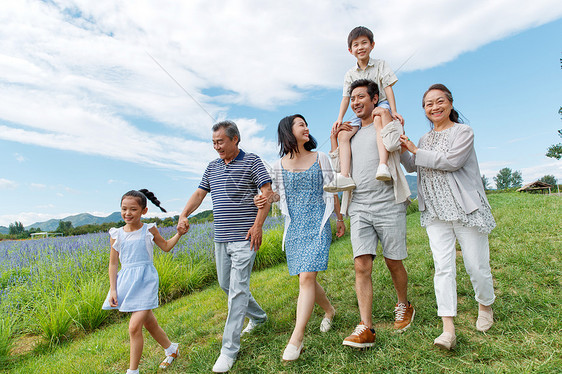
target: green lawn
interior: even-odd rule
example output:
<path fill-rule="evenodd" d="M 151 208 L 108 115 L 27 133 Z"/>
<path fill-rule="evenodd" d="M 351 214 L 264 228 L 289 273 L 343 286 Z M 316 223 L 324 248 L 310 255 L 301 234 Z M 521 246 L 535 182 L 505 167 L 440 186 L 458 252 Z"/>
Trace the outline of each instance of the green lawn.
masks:
<path fill-rule="evenodd" d="M 392 329 L 395 295 L 388 271 L 380 258 L 375 260 L 373 313 L 377 332 L 376 347 L 362 351 L 343 347 L 341 343 L 359 321 L 354 288 L 354 276 L 349 235 L 337 240 L 331 248 L 329 269 L 318 277 L 337 310 L 332 330 L 324 335 L 318 330 L 323 313 L 316 308 L 309 324 L 305 338 L 305 350 L 297 362 L 284 364 L 280 357 L 293 328 L 298 288 L 297 278 L 289 276 L 284 264 L 253 273 L 251 287 L 254 296 L 269 314 L 268 322 L 242 341 L 242 349 L 231 373 L 359 373 L 384 372 L 540 372 L 549 373 L 562 372 L 562 318 L 561 314 L 562 246 L 562 198 L 555 196 L 512 194 L 491 194 L 490 199 L 498 226 L 490 235 L 491 261 L 497 298 L 494 308 L 496 323 L 486 335 L 475 330 L 477 307 L 470 282 L 462 264 L 462 258 L 458 258 L 458 276 L 459 314 L 456 319 L 458 347 L 449 353 L 433 348 L 432 341 L 441 331 L 440 320 L 437 316 L 432 278 L 433 266 L 425 230 L 419 227 L 419 213 L 408 215 L 408 259 L 404 261 L 409 274 L 409 297 L 416 309 L 416 317 L 410 330 L 403 334 L 395 334 Z M 6 373 L 125 373 L 128 366 L 128 339 L 127 324 L 125 320 L 64 342 L 54 348 L 35 343 L 33 337 L 21 337 L 16 343 L 14 359 Z M 222 332 L 227 310 L 225 294 L 214 284 L 204 290 L 166 304 L 155 311 L 158 319 L 173 341 L 180 342 L 180 356 L 167 373 L 208 373 L 219 354 Z M 159 362 L 164 358 L 163 352 L 152 338 L 146 335 L 140 373 L 156 373 Z"/>

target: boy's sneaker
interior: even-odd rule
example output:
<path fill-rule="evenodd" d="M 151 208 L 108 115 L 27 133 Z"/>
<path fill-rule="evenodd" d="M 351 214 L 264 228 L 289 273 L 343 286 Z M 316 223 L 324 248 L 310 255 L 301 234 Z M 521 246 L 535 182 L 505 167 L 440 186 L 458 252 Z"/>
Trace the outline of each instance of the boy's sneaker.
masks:
<path fill-rule="evenodd" d="M 263 324 L 267 319 L 267 318 L 262 321 L 256 321 L 250 318 L 248 323 L 247 325 L 242 331 L 240 336 L 242 336 L 251 332 L 257 327 Z"/>
<path fill-rule="evenodd" d="M 324 191 L 331 193 L 334 193 L 344 191 L 349 191 L 355 189 L 356 185 L 352 178 L 343 176 L 341 173 L 337 173 L 335 180 L 323 187 Z"/>
<path fill-rule="evenodd" d="M 407 305 L 404 303 L 400 303 L 396 304 L 395 311 L 395 318 L 394 329 L 398 332 L 403 332 L 410 327 L 412 321 L 413 321 L 415 314 L 415 309 L 411 305 L 409 301 Z"/>
<path fill-rule="evenodd" d="M 376 334 L 373 330 L 369 329 L 362 321 L 357 326 L 352 334 L 346 338 L 344 340 L 342 344 L 348 346 L 359 348 L 364 348 L 371 347 L 374 345 Z"/>
<path fill-rule="evenodd" d="M 382 181 L 388 181 L 392 180 L 392 175 L 391 177 L 390 171 L 387 165 L 380 163 L 377 169 L 376 175 L 376 179 Z"/>

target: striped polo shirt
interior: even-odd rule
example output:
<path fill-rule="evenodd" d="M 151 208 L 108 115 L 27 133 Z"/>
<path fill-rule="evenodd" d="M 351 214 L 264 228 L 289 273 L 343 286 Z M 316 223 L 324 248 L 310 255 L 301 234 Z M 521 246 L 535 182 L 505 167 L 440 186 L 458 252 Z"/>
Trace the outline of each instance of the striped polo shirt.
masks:
<path fill-rule="evenodd" d="M 264 184 L 271 183 L 271 179 L 261 159 L 255 154 L 245 153 L 241 148 L 237 157 L 227 164 L 219 158 L 209 163 L 202 178 L 199 188 L 211 193 L 213 206 L 214 228 L 214 242 L 223 242 L 244 241 L 248 231 L 254 224 L 258 209 L 254 204 L 253 198 Z"/>

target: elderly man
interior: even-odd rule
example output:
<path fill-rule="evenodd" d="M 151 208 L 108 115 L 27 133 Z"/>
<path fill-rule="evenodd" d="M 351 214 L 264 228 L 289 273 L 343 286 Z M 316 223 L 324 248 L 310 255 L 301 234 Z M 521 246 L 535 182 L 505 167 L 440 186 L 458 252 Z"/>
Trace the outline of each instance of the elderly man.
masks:
<path fill-rule="evenodd" d="M 342 201 L 342 212 L 349 210 L 351 238 L 353 250 L 356 284 L 356 290 L 361 321 L 350 336 L 344 339 L 343 345 L 359 348 L 374 346 L 375 336 L 372 320 L 372 305 L 373 299 L 372 268 L 378 243 L 382 244 L 382 253 L 394 284 L 398 301 L 395 308 L 395 330 L 402 332 L 409 327 L 416 313 L 407 298 L 407 273 L 401 261 L 407 257 L 406 242 L 406 205 L 410 192 L 400 164 L 400 146 L 399 137 L 402 133 L 402 125 L 397 121 L 393 121 L 387 109 L 377 107 L 379 87 L 371 80 L 362 79 L 353 82 L 350 88 L 351 108 L 361 120 L 361 128 L 351 140 L 352 160 L 352 176 L 357 186 L 350 199 L 347 191 Z M 377 132 L 381 132 L 385 148 L 392 152 L 389 156 L 389 165 L 393 181 L 381 181 L 376 179 L 376 172 L 379 161 L 377 149 Z M 337 158 L 337 133 L 331 135 L 332 147 L 331 157 Z M 348 129 L 348 125 L 344 123 L 338 131 Z"/>
<path fill-rule="evenodd" d="M 252 296 L 249 289 L 250 276 L 256 253 L 262 242 L 262 226 L 269 210 L 269 203 L 258 210 L 254 204 L 253 197 L 260 189 L 266 197 L 272 193 L 271 180 L 259 156 L 239 150 L 240 134 L 235 123 L 231 121 L 223 121 L 214 125 L 212 138 L 214 148 L 220 157 L 208 164 L 198 188 L 190 198 L 180 216 L 178 225 L 189 229 L 188 216 L 199 207 L 206 195 L 210 191 L 213 205 L 215 253 L 217 274 L 220 286 L 228 296 L 228 314 L 223 334 L 221 354 L 213 367 L 213 372 L 227 372 L 232 368 L 240 348 L 240 334 L 249 332 L 257 325 L 266 321 L 267 315 Z M 247 327 L 242 331 L 245 315 L 250 319 Z"/>

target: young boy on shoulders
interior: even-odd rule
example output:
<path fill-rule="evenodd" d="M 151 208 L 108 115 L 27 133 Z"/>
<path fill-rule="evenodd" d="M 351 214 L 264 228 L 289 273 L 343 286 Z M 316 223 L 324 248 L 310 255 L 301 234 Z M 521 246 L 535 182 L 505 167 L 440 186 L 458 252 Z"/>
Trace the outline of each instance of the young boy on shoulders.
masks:
<path fill-rule="evenodd" d="M 357 64 L 346 73 L 344 80 L 343 94 L 338 117 L 332 128 L 332 133 L 336 133 L 338 128 L 341 124 L 350 102 L 350 87 L 353 82 L 359 79 L 368 79 L 374 81 L 380 89 L 378 107 L 383 107 L 389 111 L 393 119 L 398 120 L 403 124 L 403 117 L 397 113 L 395 97 L 392 87 L 397 81 L 397 77 L 385 61 L 371 58 L 370 54 L 375 45 L 373 33 L 367 27 L 359 26 L 351 31 L 348 37 L 348 50 L 357 60 Z M 352 131 L 340 131 L 338 137 L 341 172 L 332 183 L 323 188 L 328 192 L 335 192 L 352 190 L 357 186 L 350 176 L 351 154 L 350 141 L 361 125 L 361 121 L 356 117 L 351 121 Z M 376 179 L 386 181 L 391 180 L 391 175 L 387 165 L 388 159 L 388 152 L 383 145 L 381 135 L 377 132 L 377 143 L 380 161 L 377 170 Z"/>

